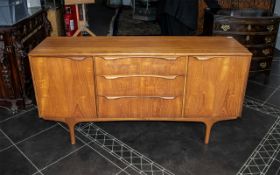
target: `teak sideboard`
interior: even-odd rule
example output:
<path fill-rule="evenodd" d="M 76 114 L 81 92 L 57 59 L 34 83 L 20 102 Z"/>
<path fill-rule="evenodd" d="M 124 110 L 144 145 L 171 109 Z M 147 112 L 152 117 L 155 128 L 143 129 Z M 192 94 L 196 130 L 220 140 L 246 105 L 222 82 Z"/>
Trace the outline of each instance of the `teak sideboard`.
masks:
<path fill-rule="evenodd" d="M 205 141 L 207 145 L 213 124 L 219 121 L 235 119 L 241 116 L 242 109 L 251 58 L 251 53 L 234 39 L 229 37 L 172 37 L 156 36 L 154 37 L 78 37 L 74 38 L 60 37 L 49 37 L 36 47 L 29 55 L 32 75 L 39 112 L 39 116 L 44 119 L 65 122 L 69 127 L 71 143 L 75 143 L 74 127 L 76 123 L 91 121 L 97 122 L 106 121 L 160 121 L 203 122 L 206 126 Z"/>

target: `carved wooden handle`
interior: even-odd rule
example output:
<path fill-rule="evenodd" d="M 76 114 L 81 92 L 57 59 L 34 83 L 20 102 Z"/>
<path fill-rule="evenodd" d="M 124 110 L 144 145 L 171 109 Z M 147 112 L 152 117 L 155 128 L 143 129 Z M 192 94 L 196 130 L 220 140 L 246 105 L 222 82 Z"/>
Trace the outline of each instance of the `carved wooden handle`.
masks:
<path fill-rule="evenodd" d="M 223 24 L 222 26 L 221 24 L 221 28 L 223 31 L 227 31 L 231 29 L 231 26 L 228 24 Z"/>
<path fill-rule="evenodd" d="M 197 58 L 195 59 L 203 61 L 208 60 L 216 57 L 213 56 L 193 56 L 193 58 Z"/>
<path fill-rule="evenodd" d="M 126 98 L 158 98 L 166 100 L 172 100 L 176 98 L 177 97 L 174 97 L 170 96 L 172 97 L 166 96 L 103 96 L 107 99 L 110 100 L 114 100 Z"/>
<path fill-rule="evenodd" d="M 116 60 L 121 59 L 136 58 L 146 58 L 157 59 L 172 60 L 176 60 L 177 58 L 177 56 L 173 56 L 172 58 L 172 56 L 164 57 L 156 57 L 146 56 L 148 57 L 142 56 L 137 56 L 121 57 L 111 56 L 108 56 L 104 57 L 99 57 L 105 60 Z"/>
<path fill-rule="evenodd" d="M 105 79 L 112 80 L 121 78 L 136 77 L 152 77 L 165 79 L 172 80 L 176 79 L 177 75 L 172 76 L 168 76 L 154 75 L 102 75 Z"/>
<path fill-rule="evenodd" d="M 73 56 L 69 57 L 65 57 L 65 58 L 73 60 L 80 61 L 87 59 L 85 58 L 89 58 L 91 57 L 83 56 Z"/>

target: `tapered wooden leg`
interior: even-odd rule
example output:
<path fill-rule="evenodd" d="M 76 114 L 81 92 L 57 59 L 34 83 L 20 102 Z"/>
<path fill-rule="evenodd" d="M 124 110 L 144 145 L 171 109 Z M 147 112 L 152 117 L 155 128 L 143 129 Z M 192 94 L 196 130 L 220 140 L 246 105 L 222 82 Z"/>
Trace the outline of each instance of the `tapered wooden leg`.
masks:
<path fill-rule="evenodd" d="M 73 120 L 67 120 L 66 122 L 68 126 L 69 130 L 71 144 L 75 144 L 76 143 L 75 134 L 75 128 L 76 122 Z"/>
<path fill-rule="evenodd" d="M 208 144 L 209 142 L 211 131 L 212 127 L 214 123 L 215 122 L 210 121 L 209 122 L 205 122 L 206 129 L 205 134 L 205 141 L 204 139 L 205 144 Z"/>

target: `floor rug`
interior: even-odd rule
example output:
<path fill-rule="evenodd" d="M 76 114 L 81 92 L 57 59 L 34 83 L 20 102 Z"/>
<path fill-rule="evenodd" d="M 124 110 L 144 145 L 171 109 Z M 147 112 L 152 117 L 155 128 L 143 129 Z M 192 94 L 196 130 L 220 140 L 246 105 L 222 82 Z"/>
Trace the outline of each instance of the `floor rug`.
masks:
<path fill-rule="evenodd" d="M 135 19 L 133 19 L 133 12 L 132 8 L 124 8 L 120 9 L 116 22 L 115 28 L 114 35 L 121 36 L 156 36 L 161 34 L 161 32 L 159 24 L 155 21 L 146 21 Z"/>

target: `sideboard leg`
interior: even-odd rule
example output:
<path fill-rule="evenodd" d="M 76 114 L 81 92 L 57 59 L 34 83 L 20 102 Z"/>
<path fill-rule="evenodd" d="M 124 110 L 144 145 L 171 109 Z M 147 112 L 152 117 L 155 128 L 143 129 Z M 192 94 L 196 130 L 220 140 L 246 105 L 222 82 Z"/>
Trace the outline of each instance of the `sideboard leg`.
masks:
<path fill-rule="evenodd" d="M 204 139 L 205 144 L 208 144 L 209 142 L 211 131 L 212 127 L 214 123 L 215 122 L 210 121 L 206 121 L 208 122 L 205 122 L 206 129 L 205 136 L 205 141 Z"/>
<path fill-rule="evenodd" d="M 73 120 L 70 119 L 66 121 L 67 124 L 69 129 L 70 137 L 71 144 L 75 144 L 76 143 L 75 134 L 75 128 L 76 122 Z"/>

